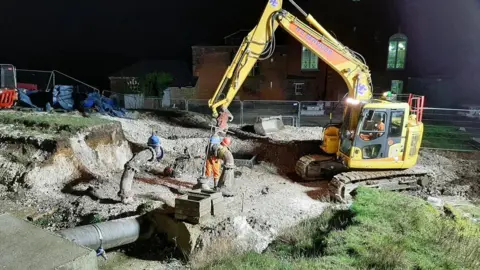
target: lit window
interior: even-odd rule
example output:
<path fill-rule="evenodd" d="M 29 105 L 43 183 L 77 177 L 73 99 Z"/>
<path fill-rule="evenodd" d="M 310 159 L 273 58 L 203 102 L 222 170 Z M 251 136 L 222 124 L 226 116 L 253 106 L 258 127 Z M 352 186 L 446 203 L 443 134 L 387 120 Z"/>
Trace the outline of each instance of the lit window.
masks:
<path fill-rule="evenodd" d="M 400 70 L 405 68 L 406 57 L 407 43 L 407 37 L 404 35 L 399 33 L 394 35 L 390 38 L 388 50 L 387 69 L 395 69 Z"/>
<path fill-rule="evenodd" d="M 392 80 L 391 83 L 391 89 L 390 91 L 394 94 L 401 94 L 403 90 L 403 81 L 401 80 Z"/>
<path fill-rule="evenodd" d="M 304 70 L 318 70 L 318 57 L 306 47 L 302 46 L 301 69 Z"/>
<path fill-rule="evenodd" d="M 294 83 L 294 87 L 295 93 L 296 96 L 300 96 L 303 95 L 304 87 L 305 84 L 303 83 Z"/>
<path fill-rule="evenodd" d="M 406 49 L 406 42 L 404 41 L 400 41 L 398 42 L 397 57 L 395 65 L 395 68 L 399 69 L 403 69 L 405 67 Z"/>
<path fill-rule="evenodd" d="M 390 69 L 394 69 L 395 67 L 397 52 L 396 48 L 398 43 L 396 41 L 392 41 L 390 42 L 389 43 L 388 57 L 387 68 Z"/>

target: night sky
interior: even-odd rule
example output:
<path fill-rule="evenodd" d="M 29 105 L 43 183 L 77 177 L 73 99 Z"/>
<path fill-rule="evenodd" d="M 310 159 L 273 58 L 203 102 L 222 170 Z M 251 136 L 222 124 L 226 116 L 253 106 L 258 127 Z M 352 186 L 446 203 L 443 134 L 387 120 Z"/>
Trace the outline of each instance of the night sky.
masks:
<path fill-rule="evenodd" d="M 0 56 L 0 61 L 15 64 L 17 68 L 50 70 L 56 69 L 102 87 L 108 87 L 107 76 L 125 66 L 145 58 L 170 59 L 183 59 L 190 61 L 190 46 L 201 44 L 222 44 L 224 36 L 241 29 L 251 29 L 256 23 L 267 2 L 260 0 L 244 0 L 235 2 L 222 0 L 193 1 L 189 0 L 173 1 L 146 0 L 142 1 L 94 1 L 90 0 L 78 1 L 17 1 L 4 1 L 0 10 L 0 17 L 2 28 L 2 41 Z M 309 5 L 318 5 L 312 13 L 328 27 L 332 25 L 332 18 L 337 17 L 337 29 L 351 23 L 349 18 L 345 19 L 345 11 L 341 6 L 347 4 L 351 4 L 351 0 L 322 1 L 319 6 L 319 1 L 297 0 L 299 4 L 307 10 Z M 283 6 L 291 12 L 295 9 L 287 3 Z M 378 2 L 373 0 L 361 0 L 367 2 Z M 340 36 L 339 32 L 335 31 L 336 36 Z"/>
<path fill-rule="evenodd" d="M 223 37 L 240 29 L 251 29 L 257 22 L 268 0 L 248 0 L 236 1 L 216 0 L 194 1 L 190 0 L 172 1 L 147 0 L 141 1 L 91 1 L 33 1 L 3 1 L 0 11 L 2 41 L 0 55 L 0 62 L 11 63 L 22 69 L 56 69 L 103 88 L 108 87 L 108 75 L 139 60 L 148 58 L 165 59 L 183 59 L 189 62 L 191 55 L 190 46 L 202 44 L 214 45 L 223 43 Z M 297 0 L 296 2 L 336 35 L 340 41 L 364 55 L 372 69 L 384 64 L 385 45 L 390 35 L 398 29 L 399 21 L 409 37 L 409 53 L 421 58 L 421 63 L 414 63 L 410 66 L 415 73 L 441 74 L 445 69 L 457 73 L 462 70 L 471 74 L 476 67 L 477 57 L 468 57 L 480 50 L 476 42 L 480 40 L 479 5 L 477 0 L 452 1 L 448 0 L 437 0 L 434 8 L 430 7 L 431 0 L 408 1 L 404 0 L 362 0 L 359 4 L 349 0 L 321 1 L 315 0 Z M 285 0 L 284 8 L 293 13 L 295 9 Z M 445 56 L 439 65 L 432 65 L 440 55 Z M 375 34 L 380 37 L 381 45 L 373 42 Z"/>

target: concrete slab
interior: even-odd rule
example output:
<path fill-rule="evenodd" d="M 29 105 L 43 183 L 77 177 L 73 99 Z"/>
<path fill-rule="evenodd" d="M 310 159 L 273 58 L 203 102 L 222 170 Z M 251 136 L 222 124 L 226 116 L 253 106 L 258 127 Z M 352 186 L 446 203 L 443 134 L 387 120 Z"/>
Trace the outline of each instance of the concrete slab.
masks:
<path fill-rule="evenodd" d="M 97 259 L 95 251 L 85 247 L 80 246 L 70 241 L 13 216 L 9 214 L 2 214 L 0 217 L 0 269 L 7 270 L 25 269 L 48 270 L 54 269 L 71 270 L 90 270 L 98 269 Z"/>

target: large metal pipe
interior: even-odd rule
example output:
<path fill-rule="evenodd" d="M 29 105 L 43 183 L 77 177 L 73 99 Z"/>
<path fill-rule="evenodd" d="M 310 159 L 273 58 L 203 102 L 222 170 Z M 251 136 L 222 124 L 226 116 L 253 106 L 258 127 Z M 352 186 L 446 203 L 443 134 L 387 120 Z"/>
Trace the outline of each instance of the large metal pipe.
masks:
<path fill-rule="evenodd" d="M 98 251 L 100 247 L 106 250 L 112 248 L 132 243 L 140 239 L 145 239 L 151 236 L 153 231 L 151 226 L 143 219 L 138 216 L 132 217 L 93 224 L 63 230 L 56 232 L 65 238 L 70 240 L 78 244 Z"/>

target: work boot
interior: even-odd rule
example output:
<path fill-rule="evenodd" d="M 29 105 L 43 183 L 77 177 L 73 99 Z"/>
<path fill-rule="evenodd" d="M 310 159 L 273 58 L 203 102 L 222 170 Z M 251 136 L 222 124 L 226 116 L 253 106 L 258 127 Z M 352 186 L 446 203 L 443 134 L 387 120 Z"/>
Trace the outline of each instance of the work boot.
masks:
<path fill-rule="evenodd" d="M 210 186 L 208 184 L 208 179 L 204 177 L 201 177 L 197 179 L 197 184 L 193 186 L 192 190 L 202 189 L 207 190 L 211 190 Z"/>
<path fill-rule="evenodd" d="M 221 194 L 225 197 L 231 197 L 235 196 L 235 193 L 230 189 L 225 186 L 224 186 L 220 188 L 218 188 L 216 189 L 223 193 Z"/>

